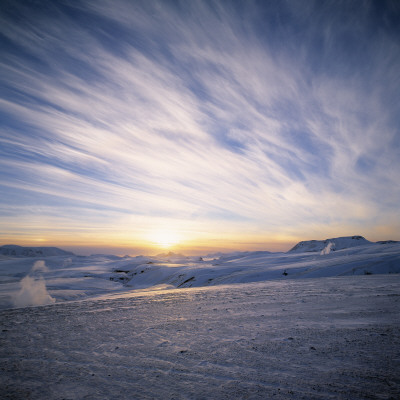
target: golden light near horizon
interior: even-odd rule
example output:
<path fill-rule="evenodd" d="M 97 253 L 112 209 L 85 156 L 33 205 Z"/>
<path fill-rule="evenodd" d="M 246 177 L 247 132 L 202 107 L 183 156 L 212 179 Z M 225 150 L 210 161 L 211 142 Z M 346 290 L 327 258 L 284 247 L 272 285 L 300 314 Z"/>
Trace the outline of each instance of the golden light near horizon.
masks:
<path fill-rule="evenodd" d="M 44 238 L 33 238 L 32 241 L 37 242 L 45 242 L 48 240 Z"/>
<path fill-rule="evenodd" d="M 0 83 L 8 89 L 1 92 L 0 163 L 0 244 L 69 247 L 70 251 L 140 255 L 174 252 L 193 255 L 235 251 L 286 251 L 302 240 L 361 235 L 370 240 L 400 240 L 400 214 L 398 210 L 400 167 L 398 121 L 398 105 L 400 59 L 399 38 L 392 1 L 384 2 L 377 8 L 363 2 L 362 12 L 353 14 L 351 2 L 316 2 L 304 9 L 300 2 L 217 2 L 183 2 L 179 5 L 161 0 L 104 2 L 82 1 L 77 6 L 54 0 L 51 7 L 38 7 L 36 2 L 7 1 L 7 7 L 0 7 L 0 33 L 8 42 L 2 49 Z"/>
<path fill-rule="evenodd" d="M 166 249 L 170 248 L 180 243 L 180 239 L 179 234 L 175 232 L 172 230 L 164 229 L 160 229 L 149 234 L 149 240 L 152 244 L 153 245 L 161 248 Z"/>

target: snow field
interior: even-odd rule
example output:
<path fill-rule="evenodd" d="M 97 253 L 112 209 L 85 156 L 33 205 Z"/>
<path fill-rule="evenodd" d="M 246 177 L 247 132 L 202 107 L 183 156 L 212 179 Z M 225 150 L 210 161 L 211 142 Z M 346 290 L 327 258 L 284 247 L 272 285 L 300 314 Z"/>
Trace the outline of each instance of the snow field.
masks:
<path fill-rule="evenodd" d="M 255 252 L 239 252 L 211 257 L 188 257 L 173 254 L 151 257 L 122 257 L 103 255 L 86 256 L 62 255 L 37 258 L 0 256 L 0 308 L 18 307 L 49 304 L 53 302 L 91 298 L 145 289 L 198 287 L 226 284 L 341 276 L 388 274 L 400 274 L 400 243 L 389 243 L 381 244 L 369 243 L 333 251 L 309 252 L 301 253 L 297 251 L 285 253 Z M 339 238 L 336 245 L 347 243 L 347 238 Z"/>
<path fill-rule="evenodd" d="M 0 338 L 0 383 L 3 398 L 58 399 L 244 399 L 339 399 L 394 399 L 400 397 L 400 275 L 373 275 L 251 283 L 141 292 L 133 291 L 121 298 L 58 303 L 47 306 L 2 310 L 0 314 L 1 327 Z"/>

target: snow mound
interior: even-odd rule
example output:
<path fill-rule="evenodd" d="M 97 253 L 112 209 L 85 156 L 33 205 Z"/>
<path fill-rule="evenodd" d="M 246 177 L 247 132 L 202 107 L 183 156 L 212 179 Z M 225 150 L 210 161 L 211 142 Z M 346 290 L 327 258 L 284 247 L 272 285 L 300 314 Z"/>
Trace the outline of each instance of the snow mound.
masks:
<path fill-rule="evenodd" d="M 0 254 L 4 256 L 19 257 L 39 257 L 60 256 L 71 256 L 75 254 L 55 247 L 24 247 L 16 245 L 5 245 L 0 247 Z"/>
<path fill-rule="evenodd" d="M 330 244 L 329 250 L 331 251 L 344 249 L 359 246 L 371 244 L 372 243 L 364 238 L 364 237 L 357 235 L 353 236 L 333 238 L 324 240 L 316 240 L 302 241 L 295 245 L 289 252 L 303 253 L 304 252 L 322 252 Z"/>

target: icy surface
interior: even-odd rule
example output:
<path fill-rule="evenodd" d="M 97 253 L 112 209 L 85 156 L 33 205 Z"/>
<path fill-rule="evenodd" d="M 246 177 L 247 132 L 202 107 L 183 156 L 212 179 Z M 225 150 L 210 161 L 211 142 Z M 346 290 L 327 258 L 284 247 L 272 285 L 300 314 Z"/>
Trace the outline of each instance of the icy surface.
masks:
<path fill-rule="evenodd" d="M 132 291 L 124 297 L 58 303 L 46 306 L 0 310 L 0 360 L 1 366 L 0 383 L 2 398 L 29 399 L 184 399 L 397 399 L 400 395 L 400 275 L 373 275 L 266 282 L 142 292 Z"/>

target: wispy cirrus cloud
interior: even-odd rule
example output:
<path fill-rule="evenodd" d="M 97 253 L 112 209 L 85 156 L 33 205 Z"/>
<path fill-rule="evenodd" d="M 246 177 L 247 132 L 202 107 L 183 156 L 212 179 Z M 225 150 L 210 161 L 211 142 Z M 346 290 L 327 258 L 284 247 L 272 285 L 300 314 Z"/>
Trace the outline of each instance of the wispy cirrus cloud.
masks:
<path fill-rule="evenodd" d="M 399 40 L 391 24 L 391 14 L 400 12 L 392 2 L 377 11 L 375 2 L 365 2 L 355 17 L 349 5 L 309 3 L 300 9 L 296 3 L 267 4 L 248 2 L 243 4 L 210 2 L 97 2 L 55 3 L 50 4 L 8 3 L 1 13 L 1 33 L 5 39 L 2 51 L 6 56 L 0 63 L 1 81 L 5 89 L 0 104 L 3 121 L 0 137 L 3 211 L 16 196 L 20 219 L 13 215 L 3 220 L 3 232 L 11 226 L 24 232 L 24 217 L 39 203 L 46 221 L 46 232 L 53 224 L 69 226 L 77 212 L 81 217 L 74 230 L 85 232 L 93 226 L 138 238 L 147 230 L 167 220 L 195 238 L 196 232 L 222 238 L 228 229 L 233 235 L 263 239 L 279 235 L 292 239 L 306 236 L 357 233 L 373 235 L 375 226 L 386 226 L 388 231 L 395 233 L 400 224 L 396 209 L 400 191 L 396 182 L 400 172 L 398 117 L 396 109 L 400 86 L 398 67 L 400 63 Z"/>

